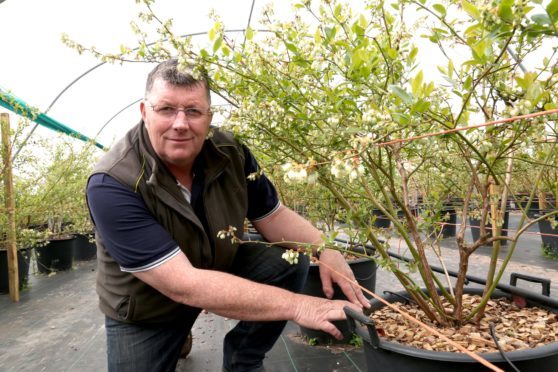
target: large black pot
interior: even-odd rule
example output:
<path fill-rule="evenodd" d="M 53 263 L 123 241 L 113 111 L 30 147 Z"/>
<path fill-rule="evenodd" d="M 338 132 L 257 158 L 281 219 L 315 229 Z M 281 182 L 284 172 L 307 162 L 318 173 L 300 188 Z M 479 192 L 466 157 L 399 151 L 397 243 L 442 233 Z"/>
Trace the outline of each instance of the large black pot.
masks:
<path fill-rule="evenodd" d="M 452 206 L 444 205 L 440 213 L 442 220 L 431 230 L 432 234 L 436 235 L 436 237 L 439 233 L 442 238 L 454 237 L 456 235 L 457 215 L 455 208 Z"/>
<path fill-rule="evenodd" d="M 365 257 L 347 261 L 355 276 L 359 284 L 363 287 L 373 292 L 375 291 L 377 265 L 372 259 Z M 315 341 L 320 344 L 346 343 L 351 339 L 352 333 L 349 329 L 346 321 L 337 321 L 332 323 L 343 333 L 343 340 L 337 340 L 329 334 L 325 332 L 311 329 L 304 327 L 300 327 L 302 335 Z M 325 297 L 323 291 L 319 271 L 319 265 L 311 262 L 306 283 L 301 293 L 316 297 Z M 348 300 L 339 287 L 334 283 L 334 294 L 333 299 L 344 300 Z M 364 253 L 363 248 L 354 248 L 355 252 Z M 373 254 L 373 250 L 367 250 L 368 256 Z M 365 297 L 371 298 L 366 292 Z"/>
<path fill-rule="evenodd" d="M 534 197 L 529 207 L 529 209 L 525 209 L 527 208 L 528 201 L 529 199 L 529 195 L 519 195 L 517 202 L 516 200 L 516 205 L 518 206 L 517 210 L 522 210 L 526 212 L 529 218 L 533 218 L 538 212 L 539 214 L 539 199 Z M 520 206 L 521 208 L 518 207 Z"/>
<path fill-rule="evenodd" d="M 541 234 L 542 243 L 544 246 L 545 251 L 546 251 L 552 255 L 558 255 L 558 226 L 553 228 L 549 220 L 546 219 L 538 221 L 539 230 Z M 558 219 L 558 216 L 550 217 L 551 218 Z"/>
<path fill-rule="evenodd" d="M 97 253 L 96 245 L 93 239 L 93 235 L 76 234 L 76 240 L 73 247 L 74 251 L 73 253 L 74 257 L 74 260 L 82 261 L 91 260 L 96 258 L 96 251 Z"/>
<path fill-rule="evenodd" d="M 373 225 L 379 228 L 389 228 L 391 224 L 390 220 L 381 210 L 377 209 L 373 209 L 372 211 L 373 219 Z"/>
<path fill-rule="evenodd" d="M 31 252 L 31 248 L 17 249 L 18 273 L 19 289 L 21 290 L 28 280 L 29 272 L 29 268 Z M 8 263 L 7 254 L 7 250 L 0 250 L 0 293 L 9 293 Z"/>
<path fill-rule="evenodd" d="M 480 220 L 472 218 L 469 218 L 470 227 L 472 235 L 473 241 L 477 241 L 480 237 Z M 506 210 L 502 227 L 501 232 L 501 236 L 508 236 L 509 213 L 510 212 Z M 486 230 L 490 237 L 492 233 L 492 225 L 489 221 L 486 225 Z M 501 245 L 507 245 L 507 240 L 500 240 Z M 492 245 L 491 243 L 487 245 Z"/>
<path fill-rule="evenodd" d="M 373 323 L 365 314 L 356 312 L 349 308 L 345 308 L 352 329 L 364 339 L 364 350 L 369 371 L 425 372 L 440 371 L 465 372 L 478 371 L 485 371 L 488 369 L 464 353 L 443 352 L 431 351 L 414 348 L 379 338 Z M 505 354 L 521 372 L 538 372 L 555 370 L 558 365 L 558 341 L 554 343 L 532 349 L 509 352 Z M 478 355 L 505 370 L 513 370 L 500 353 L 482 353 Z M 401 301 L 401 296 L 407 292 L 401 292 L 384 296 L 382 297 L 390 303 Z M 549 307 L 526 297 L 527 306 L 540 306 L 548 309 Z M 511 294 L 496 290 L 492 298 L 510 297 Z M 385 305 L 377 300 L 373 300 L 371 311 L 379 309 Z M 473 294 L 482 294 L 482 288 L 471 289 L 466 289 L 466 293 Z M 551 308 L 551 312 L 558 313 L 558 309 Z M 357 322 L 365 326 L 356 328 Z"/>
<path fill-rule="evenodd" d="M 62 271 L 71 269 L 73 264 L 73 257 L 74 247 L 76 240 L 75 235 L 67 238 L 53 240 L 49 240 L 47 244 L 41 247 L 37 247 L 35 248 L 37 255 L 37 266 L 40 273 L 48 274 L 54 271 Z"/>

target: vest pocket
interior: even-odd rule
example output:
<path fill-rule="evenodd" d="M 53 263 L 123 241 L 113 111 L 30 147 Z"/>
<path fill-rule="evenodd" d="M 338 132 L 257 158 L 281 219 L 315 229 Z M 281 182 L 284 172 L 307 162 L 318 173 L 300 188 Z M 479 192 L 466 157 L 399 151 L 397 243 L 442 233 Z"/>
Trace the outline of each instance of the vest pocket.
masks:
<path fill-rule="evenodd" d="M 134 312 L 135 304 L 134 298 L 130 296 L 126 296 L 120 300 L 115 309 L 117 313 L 119 318 L 122 320 L 131 320 L 133 317 Z"/>

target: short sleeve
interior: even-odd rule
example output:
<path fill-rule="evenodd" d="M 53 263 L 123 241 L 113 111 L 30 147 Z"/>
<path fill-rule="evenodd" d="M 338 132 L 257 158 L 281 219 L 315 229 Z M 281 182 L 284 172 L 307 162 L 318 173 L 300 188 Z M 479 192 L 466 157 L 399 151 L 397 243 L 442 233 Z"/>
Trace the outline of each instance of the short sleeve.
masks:
<path fill-rule="evenodd" d="M 255 221 L 263 219 L 272 214 L 279 208 L 280 204 L 276 190 L 272 183 L 261 170 L 255 158 L 247 147 L 243 146 L 245 157 L 245 174 L 247 178 L 248 208 L 247 218 L 251 221 Z"/>
<path fill-rule="evenodd" d="M 145 271 L 155 267 L 175 256 L 180 250 L 168 231 L 158 222 L 150 212 L 141 197 L 131 189 L 124 186 L 108 175 L 104 174 L 96 174 L 90 177 L 87 187 L 87 198 L 93 221 L 106 249 L 112 258 L 119 264 L 122 271 L 134 272 Z"/>

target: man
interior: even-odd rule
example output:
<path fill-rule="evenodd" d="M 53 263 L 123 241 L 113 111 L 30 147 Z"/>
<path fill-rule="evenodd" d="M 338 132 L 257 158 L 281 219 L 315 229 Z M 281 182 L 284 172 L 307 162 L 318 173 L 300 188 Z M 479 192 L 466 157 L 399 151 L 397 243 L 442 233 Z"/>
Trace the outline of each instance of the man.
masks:
<path fill-rule="evenodd" d="M 217 130 L 211 130 L 210 92 L 206 78 L 194 79 L 193 74 L 179 71 L 177 60 L 169 60 L 158 65 L 148 76 L 144 100 L 140 104 L 142 121 L 128 132 L 98 163 L 89 180 L 87 190 L 88 204 L 97 230 L 98 262 L 97 290 L 101 309 L 106 315 L 107 350 L 109 371 L 174 371 L 183 342 L 202 308 L 222 316 L 242 320 L 225 336 L 223 370 L 228 371 L 261 371 L 265 354 L 277 340 L 288 319 L 306 327 L 325 331 L 340 339 L 342 335 L 330 321 L 344 319 L 343 307 L 368 305 L 360 289 L 335 272 L 354 278 L 342 255 L 334 250 L 323 250 L 320 260 L 332 268 L 320 267 L 324 291 L 329 298 L 332 294 L 332 283 L 338 283 L 351 302 L 327 300 L 293 293 L 301 290 L 307 275 L 308 259 L 302 254 L 297 265 L 291 265 L 281 258 L 284 249 L 251 243 L 239 245 L 216 236 L 231 226 L 240 234 L 246 217 L 266 240 L 273 242 L 290 241 L 320 243 L 320 233 L 309 222 L 279 203 L 274 187 L 264 175 L 248 181 L 247 176 L 258 170 L 258 165 L 248 149 L 229 135 Z"/>

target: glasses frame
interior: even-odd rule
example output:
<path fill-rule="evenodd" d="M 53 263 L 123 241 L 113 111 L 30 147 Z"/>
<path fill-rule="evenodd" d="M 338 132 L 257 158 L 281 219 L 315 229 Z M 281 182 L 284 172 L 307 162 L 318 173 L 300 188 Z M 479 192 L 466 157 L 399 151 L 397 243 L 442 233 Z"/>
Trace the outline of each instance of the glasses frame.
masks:
<path fill-rule="evenodd" d="M 158 104 L 154 104 L 146 98 L 144 100 L 151 109 L 156 114 L 162 118 L 169 120 L 175 120 L 179 112 L 183 112 L 185 117 L 189 122 L 192 121 L 194 122 L 203 119 L 207 115 L 212 114 L 211 108 L 203 109 L 196 107 L 188 107 L 180 108 L 170 105 Z M 165 109 L 164 108 L 172 109 L 172 114 L 166 114 L 162 113 L 160 109 L 157 108 Z M 192 113 L 197 113 L 193 116 Z"/>

